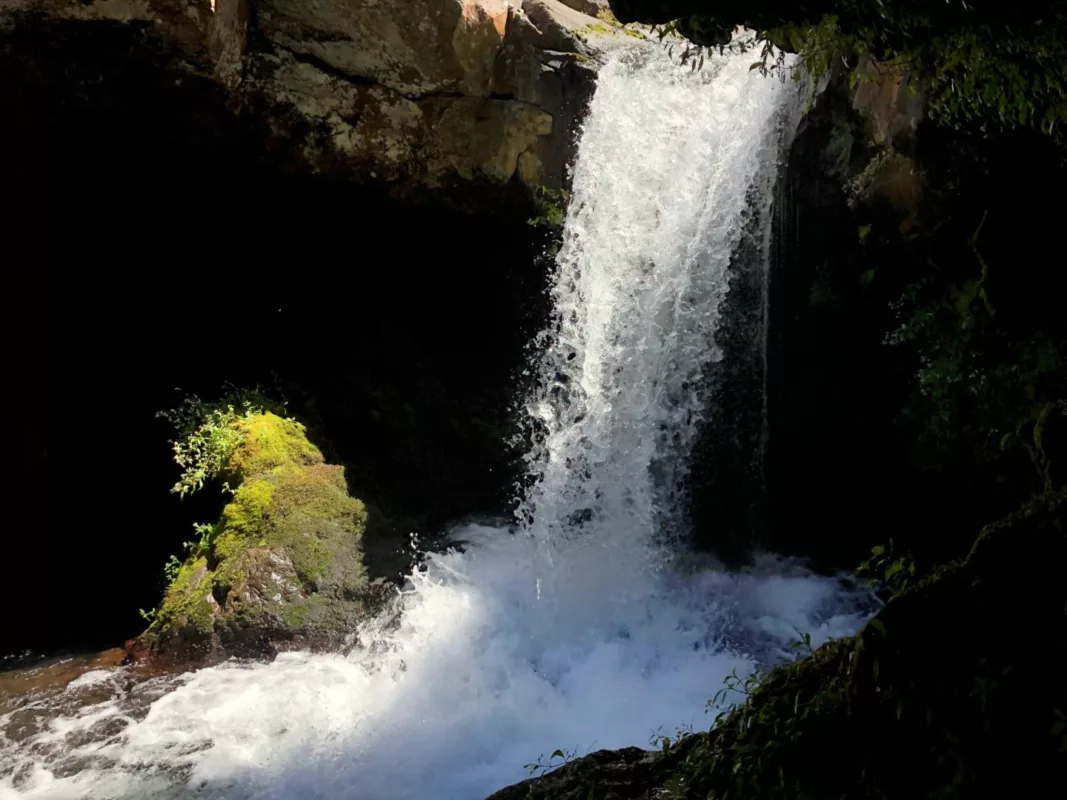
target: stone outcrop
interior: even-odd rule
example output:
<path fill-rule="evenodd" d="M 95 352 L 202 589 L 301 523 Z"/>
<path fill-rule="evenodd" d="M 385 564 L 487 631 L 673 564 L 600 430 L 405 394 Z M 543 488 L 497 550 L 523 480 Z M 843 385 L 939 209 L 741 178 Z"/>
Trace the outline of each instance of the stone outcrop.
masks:
<path fill-rule="evenodd" d="M 291 648 L 316 649 L 337 647 L 372 613 L 387 590 L 386 584 L 369 580 L 363 561 L 363 539 L 369 513 L 362 502 L 348 495 L 342 467 L 326 464 L 319 450 L 308 441 L 300 424 L 265 411 L 238 418 L 228 426 L 237 440 L 221 466 L 221 473 L 235 490 L 218 523 L 207 532 L 176 571 L 148 630 L 127 646 L 133 657 L 181 663 L 218 660 L 230 656 L 263 657 Z"/>
<path fill-rule="evenodd" d="M 607 4 L 589 0 L 425 0 L 326 0 L 316 3 L 279 0 L 0 0 L 0 38 L 22 26 L 78 23 L 83 26 L 125 26 L 139 33 L 143 47 L 193 76 L 209 78 L 223 88 L 234 112 L 264 124 L 266 144 L 303 170 L 346 180 L 387 183 L 395 194 L 476 183 L 527 192 L 541 186 L 560 187 L 573 154 L 575 127 L 592 92 L 597 60 L 607 47 L 634 41 L 614 24 L 589 15 Z"/>

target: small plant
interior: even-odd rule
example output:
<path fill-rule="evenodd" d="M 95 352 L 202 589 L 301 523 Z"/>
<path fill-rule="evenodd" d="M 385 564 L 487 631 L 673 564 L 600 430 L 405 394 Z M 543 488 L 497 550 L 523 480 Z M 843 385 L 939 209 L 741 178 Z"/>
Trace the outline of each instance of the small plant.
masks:
<path fill-rule="evenodd" d="M 222 399 L 214 403 L 206 403 L 195 395 L 188 396 L 175 408 L 157 412 L 157 417 L 165 419 L 173 425 L 178 435 L 171 443 L 175 461 L 183 471 L 171 491 L 184 497 L 202 488 L 206 482 L 218 476 L 226 460 L 239 442 L 240 434 L 234 424 L 240 418 L 253 416 L 268 410 L 285 416 L 284 404 L 273 403 L 257 389 L 241 390 L 231 386 Z M 225 483 L 222 489 L 230 490 Z"/>
<path fill-rule="evenodd" d="M 218 525 L 207 523 L 194 523 L 193 528 L 198 537 L 195 541 L 185 542 L 184 546 L 187 552 L 194 558 L 209 553 L 213 544 L 218 529 Z"/>
<path fill-rule="evenodd" d="M 674 745 L 676 745 L 684 739 L 696 733 L 690 724 L 676 728 L 675 735 L 673 738 L 662 733 L 662 727 L 654 731 L 649 740 L 649 744 L 656 749 L 660 750 L 665 753 Z"/>
<path fill-rule="evenodd" d="M 571 750 L 557 749 L 546 759 L 543 754 L 538 757 L 537 761 L 523 766 L 531 777 L 541 777 L 573 761 L 577 756 L 577 748 Z"/>
<path fill-rule="evenodd" d="M 182 565 L 182 561 L 172 554 L 164 566 L 164 574 L 168 587 L 175 582 Z"/>
<path fill-rule="evenodd" d="M 893 540 L 890 538 L 888 547 L 881 545 L 871 548 L 871 557 L 860 564 L 856 571 L 859 575 L 867 577 L 871 583 L 882 583 L 895 593 L 900 593 L 915 582 L 917 571 L 916 564 L 909 553 L 900 555 L 895 552 Z"/>
<path fill-rule="evenodd" d="M 556 190 L 546 186 L 540 186 L 535 191 L 535 200 L 537 204 L 537 215 L 529 220 L 528 224 L 532 226 L 553 229 L 562 229 L 566 216 L 566 208 L 571 195 L 564 189 Z"/>
<path fill-rule="evenodd" d="M 811 636 L 810 632 L 801 632 L 796 628 L 799 638 L 790 645 L 790 649 L 798 651 L 798 658 L 802 658 L 813 653 L 814 649 L 811 642 Z"/>
<path fill-rule="evenodd" d="M 723 680 L 723 687 L 706 703 L 705 714 L 715 709 L 716 713 L 712 726 L 714 728 L 732 712 L 732 704 L 724 706 L 724 704 L 731 693 L 740 694 L 746 701 L 754 695 L 766 676 L 765 671 L 758 669 L 754 670 L 744 678 L 738 675 L 735 667 Z"/>

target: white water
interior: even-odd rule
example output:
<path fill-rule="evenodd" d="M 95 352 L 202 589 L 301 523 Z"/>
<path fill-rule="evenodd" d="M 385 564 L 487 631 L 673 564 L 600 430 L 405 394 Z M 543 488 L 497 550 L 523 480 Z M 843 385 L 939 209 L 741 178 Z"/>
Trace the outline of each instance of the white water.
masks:
<path fill-rule="evenodd" d="M 522 504 L 519 532 L 469 525 L 456 534 L 470 543 L 465 552 L 431 555 L 399 601 L 399 625 L 369 624 L 348 656 L 289 654 L 270 664 L 229 664 L 124 690 L 122 669 L 88 674 L 64 691 L 0 716 L 0 789 L 0 797 L 99 798 L 165 797 L 256 798 L 479 798 L 526 776 L 524 765 L 552 752 L 646 745 L 654 731 L 710 724 L 703 707 L 729 673 L 782 659 L 800 630 L 812 633 L 813 644 L 854 631 L 863 617 L 863 593 L 774 560 L 743 575 L 674 566 L 664 543 L 677 518 L 665 499 L 680 479 L 701 409 L 700 367 L 716 356 L 714 338 L 731 252 L 739 243 L 750 191 L 777 152 L 778 124 L 792 97 L 789 88 L 748 70 L 749 57 L 717 59 L 695 74 L 649 49 L 616 56 L 603 70 L 582 139 L 554 296 L 557 318 L 541 342 L 540 386 L 528 406 L 543 435 L 528 460 L 536 481 Z"/>

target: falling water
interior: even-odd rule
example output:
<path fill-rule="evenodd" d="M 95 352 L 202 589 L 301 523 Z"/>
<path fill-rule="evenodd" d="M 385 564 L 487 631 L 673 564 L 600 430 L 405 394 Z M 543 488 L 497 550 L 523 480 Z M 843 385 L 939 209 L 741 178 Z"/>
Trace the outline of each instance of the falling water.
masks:
<path fill-rule="evenodd" d="M 671 536 L 681 522 L 673 507 L 705 401 L 701 378 L 705 363 L 721 357 L 714 340 L 731 265 L 753 202 L 769 202 L 769 175 L 795 98 L 789 87 L 749 70 L 750 57 L 714 57 L 700 72 L 677 66 L 659 49 L 638 47 L 617 54 L 604 66 L 580 143 L 573 198 L 554 279 L 554 322 L 539 340 L 538 386 L 527 404 L 537 443 L 528 458 L 532 481 L 521 507 L 518 530 L 467 525 L 456 534 L 469 543 L 464 551 L 430 555 L 395 603 L 400 617 L 367 624 L 348 655 L 285 654 L 269 664 L 240 662 L 131 685 L 124 669 L 92 671 L 64 689 L 29 697 L 0 715 L 0 798 L 367 798 L 478 798 L 526 776 L 524 765 L 558 748 L 573 751 L 646 744 L 655 732 L 708 724 L 703 708 L 728 674 L 781 660 L 801 630 L 816 642 L 853 631 L 865 614 L 862 592 L 775 560 L 741 574 L 681 567 L 669 557 Z"/>
<path fill-rule="evenodd" d="M 545 440 L 527 456 L 537 481 L 524 502 L 521 514 L 551 561 L 543 580 L 553 583 L 548 596 L 584 629 L 593 620 L 606 618 L 604 605 L 626 601 L 624 590 L 643 597 L 668 551 L 662 545 L 681 525 L 678 487 L 683 486 L 688 457 L 708 403 L 701 376 L 706 364 L 723 357 L 714 337 L 730 281 L 729 266 L 753 213 L 767 218 L 781 140 L 797 124 L 798 95 L 794 87 L 751 71 L 744 56 L 714 60 L 700 71 L 682 68 L 656 49 L 629 50 L 604 67 L 582 136 L 570 208 L 553 288 L 554 324 L 544 335 L 546 349 L 540 368 L 540 386 L 529 404 L 529 416 L 539 423 Z M 597 581 L 594 604 L 568 596 L 574 590 L 586 595 Z M 568 541 L 566 559 L 550 558 L 561 540 Z M 766 262 L 766 246 L 757 245 Z"/>

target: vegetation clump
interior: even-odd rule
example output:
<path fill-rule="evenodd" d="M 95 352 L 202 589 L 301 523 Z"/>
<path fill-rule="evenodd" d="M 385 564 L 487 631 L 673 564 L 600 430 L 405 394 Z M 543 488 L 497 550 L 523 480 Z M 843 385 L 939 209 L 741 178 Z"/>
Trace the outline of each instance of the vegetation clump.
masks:
<path fill-rule="evenodd" d="M 203 488 L 205 483 L 219 476 L 241 438 L 239 420 L 256 416 L 267 410 L 284 416 L 284 404 L 275 403 L 256 390 L 232 390 L 216 403 L 206 403 L 195 395 L 188 396 L 175 408 L 158 412 L 157 416 L 166 420 L 175 428 L 177 435 L 171 442 L 175 463 L 183 470 L 172 491 L 184 497 Z"/>
<path fill-rule="evenodd" d="M 179 422 L 184 435 L 175 445 L 176 460 L 184 474 L 174 490 L 184 496 L 214 476 L 225 481 L 232 495 L 216 524 L 196 526 L 197 539 L 187 544 L 187 557 L 168 566 L 170 582 L 161 605 L 150 616 L 150 628 L 130 646 L 135 652 L 180 659 L 268 655 L 291 646 L 324 647 L 338 643 L 370 611 L 377 589 L 368 582 L 360 548 L 368 514 L 362 502 L 348 495 L 343 468 L 327 464 L 318 449 L 308 441 L 304 426 L 248 399 L 205 406 L 196 398 L 168 417 Z"/>
<path fill-rule="evenodd" d="M 546 229 L 551 232 L 558 232 L 563 228 L 566 218 L 566 209 L 570 199 L 570 193 L 564 189 L 557 190 L 546 186 L 539 186 L 535 192 L 535 198 L 537 206 L 537 214 L 527 221 L 533 227 Z"/>

